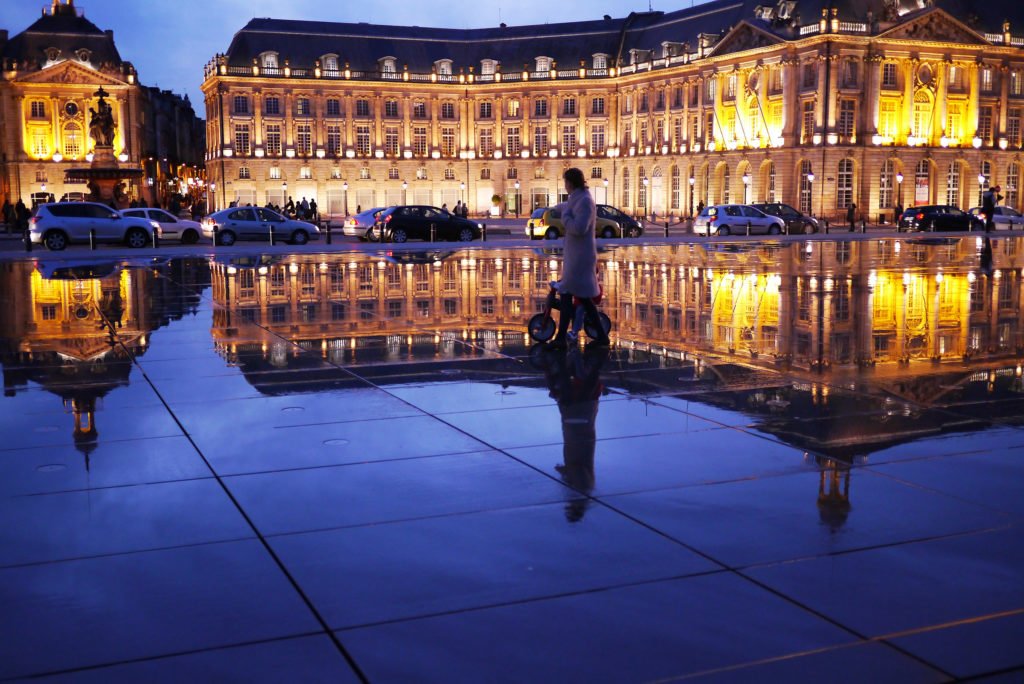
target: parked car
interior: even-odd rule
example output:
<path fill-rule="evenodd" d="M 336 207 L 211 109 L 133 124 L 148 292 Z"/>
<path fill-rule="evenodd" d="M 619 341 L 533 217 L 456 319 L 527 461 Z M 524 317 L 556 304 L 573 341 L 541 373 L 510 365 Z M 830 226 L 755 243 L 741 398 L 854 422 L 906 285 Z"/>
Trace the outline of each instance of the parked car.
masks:
<path fill-rule="evenodd" d="M 565 228 L 560 215 L 560 210 L 556 208 L 539 208 L 532 213 L 527 225 L 527 236 L 531 239 L 545 239 L 554 240 L 565 236 Z M 620 236 L 621 230 L 619 223 L 606 216 L 602 216 L 599 210 L 596 219 L 596 236 L 603 238 L 612 238 Z"/>
<path fill-rule="evenodd" d="M 345 220 L 343 224 L 343 235 L 351 237 L 357 237 L 362 241 L 368 240 L 375 241 L 379 241 L 379 233 L 374 229 L 377 223 L 378 217 L 387 207 L 376 207 L 362 212 Z"/>
<path fill-rule="evenodd" d="M 475 222 L 443 212 L 434 206 L 398 206 L 388 208 L 379 215 L 378 222 L 382 227 L 384 238 L 393 242 L 400 243 L 413 239 L 431 240 L 431 225 L 434 225 L 434 236 L 436 240 L 454 240 L 466 242 L 478 239 L 482 236 L 482 226 Z"/>
<path fill-rule="evenodd" d="M 121 211 L 124 216 L 138 218 L 149 219 L 156 222 L 160 228 L 158 234 L 161 239 L 175 240 L 184 244 L 195 244 L 199 240 L 202 228 L 199 222 L 177 218 L 168 212 L 158 208 L 134 208 Z"/>
<path fill-rule="evenodd" d="M 65 249 L 69 244 L 89 244 L 91 231 L 97 242 L 114 243 L 123 243 L 133 248 L 140 248 L 152 244 L 152 237 L 159 225 L 148 219 L 124 216 L 119 212 L 105 205 L 91 202 L 59 202 L 38 205 L 30 223 L 30 238 L 32 242 L 44 245 L 47 249 L 56 251 Z"/>
<path fill-rule="evenodd" d="M 771 216 L 754 207 L 747 205 L 712 205 L 704 208 L 695 220 L 693 230 L 695 234 L 709 235 L 714 234 L 725 236 L 733 234 L 746 234 L 749 223 L 751 233 L 778 235 L 785 230 L 785 224 L 782 218 Z"/>
<path fill-rule="evenodd" d="M 997 206 L 993 215 L 994 226 L 996 230 L 1017 229 L 1024 228 L 1024 214 L 1010 207 L 1004 206 Z M 970 214 L 979 218 L 983 223 L 987 220 L 980 207 L 975 207 L 969 210 Z"/>
<path fill-rule="evenodd" d="M 298 245 L 306 244 L 309 240 L 318 240 L 321 234 L 319 228 L 314 224 L 287 218 L 276 212 L 262 207 L 235 207 L 219 211 L 209 215 L 202 221 L 202 231 L 204 236 L 212 239 L 215 227 L 217 231 L 217 244 L 226 246 L 234 244 L 238 240 L 253 240 L 268 241 L 272 228 L 276 239 Z"/>
<path fill-rule="evenodd" d="M 957 231 L 984 230 L 984 222 L 979 218 L 950 205 L 926 205 L 916 207 L 911 210 L 905 211 L 900 223 L 902 229 L 914 231 Z"/>
<path fill-rule="evenodd" d="M 599 204 L 597 207 L 597 215 L 599 220 L 603 218 L 616 222 L 619 228 L 618 234 L 613 237 L 625 237 L 630 238 L 643 236 L 643 227 L 637 220 L 612 206 Z M 599 231 L 598 237 L 610 237 Z"/>
<path fill-rule="evenodd" d="M 821 229 L 817 218 L 809 216 L 786 204 L 776 202 L 774 203 L 757 203 L 750 205 L 766 214 L 782 218 L 790 234 L 805 234 L 816 233 Z"/>

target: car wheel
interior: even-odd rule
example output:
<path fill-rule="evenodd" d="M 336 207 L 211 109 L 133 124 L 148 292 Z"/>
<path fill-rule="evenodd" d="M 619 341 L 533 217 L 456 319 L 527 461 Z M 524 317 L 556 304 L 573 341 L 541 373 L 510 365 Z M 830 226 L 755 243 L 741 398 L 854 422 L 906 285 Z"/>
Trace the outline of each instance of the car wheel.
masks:
<path fill-rule="evenodd" d="M 379 237 L 379 233 L 374 231 L 373 226 L 367 230 L 365 238 L 371 242 L 378 242 L 380 238 Z"/>
<path fill-rule="evenodd" d="M 199 239 L 199 235 L 197 231 L 193 230 L 186 230 L 182 235 L 181 239 L 181 243 L 185 245 L 192 245 L 197 243 Z"/>
<path fill-rule="evenodd" d="M 67 246 L 68 240 L 66 234 L 58 230 L 51 230 L 46 233 L 43 238 L 43 243 L 48 250 L 53 251 L 63 251 Z"/>
<path fill-rule="evenodd" d="M 720 226 L 717 231 L 717 236 L 727 236 L 731 235 L 731 230 L 729 226 Z"/>
<path fill-rule="evenodd" d="M 559 234 L 556 228 L 551 227 L 544 233 L 544 238 L 548 240 L 554 240 L 559 238 Z"/>
<path fill-rule="evenodd" d="M 815 232 L 814 227 L 811 223 L 805 223 L 803 226 L 803 234 L 812 234 Z"/>
<path fill-rule="evenodd" d="M 140 228 L 130 228 L 125 235 L 125 243 L 131 248 L 136 249 L 145 247 L 149 242 L 149 236 L 146 231 Z"/>
<path fill-rule="evenodd" d="M 768 233 L 770 235 L 779 235 L 781 232 L 780 228 L 776 225 L 772 224 L 769 228 Z"/>
<path fill-rule="evenodd" d="M 605 227 L 602 232 L 601 237 L 605 239 L 611 239 L 615 237 L 615 231 L 610 227 Z"/>
<path fill-rule="evenodd" d="M 299 229 L 293 232 L 290 242 L 294 245 L 306 245 L 309 241 L 309 237 L 308 233 L 304 230 Z"/>
<path fill-rule="evenodd" d="M 542 313 L 537 313 L 528 321 L 528 331 L 531 338 L 538 342 L 545 342 L 553 337 L 556 327 L 553 317 L 549 315 L 547 317 Z"/>
<path fill-rule="evenodd" d="M 232 231 L 229 230 L 225 231 L 220 231 L 218 235 L 218 244 L 224 246 L 229 246 L 233 245 L 236 241 L 236 235 Z"/>
<path fill-rule="evenodd" d="M 460 230 L 459 235 L 459 241 L 464 242 L 469 242 L 475 239 L 474 231 L 470 228 L 466 227 Z"/>
<path fill-rule="evenodd" d="M 406 230 L 402 228 L 394 228 L 391 232 L 391 241 L 397 243 L 404 243 L 408 241 L 408 236 Z"/>

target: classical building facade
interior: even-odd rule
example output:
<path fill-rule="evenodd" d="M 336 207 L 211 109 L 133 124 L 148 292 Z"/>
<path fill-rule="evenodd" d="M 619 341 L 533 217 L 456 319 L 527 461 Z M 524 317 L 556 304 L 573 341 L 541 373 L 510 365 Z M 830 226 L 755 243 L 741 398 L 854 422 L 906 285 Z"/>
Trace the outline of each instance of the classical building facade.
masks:
<path fill-rule="evenodd" d="M 203 125 L 198 121 L 187 99 L 141 85 L 134 65 L 120 57 L 111 31 L 103 31 L 85 17 L 73 0 L 54 0 L 37 21 L 11 39 L 6 30 L 0 31 L 0 196 L 26 201 L 78 196 L 89 191 L 84 183 L 65 183 L 65 170 L 89 164 L 94 143 L 89 134 L 89 111 L 96 106 L 96 91 L 102 87 L 109 95 L 116 126 L 114 151 L 123 166 L 148 169 L 139 185 L 127 189 L 132 196 L 158 197 L 159 182 L 178 176 L 177 166 L 202 167 Z M 180 139 L 168 142 L 164 133 L 171 128 Z M 168 115 L 172 120 L 172 127 L 160 123 Z"/>
<path fill-rule="evenodd" d="M 637 213 L 684 216 L 699 202 L 783 201 L 818 215 L 840 215 L 854 202 L 867 219 L 890 218 L 895 206 L 935 202 L 975 206 L 980 185 L 1001 183 L 1006 203 L 1020 207 L 1021 116 L 1024 111 L 1024 37 L 1011 31 L 1024 20 L 1019 6 L 1005 1 L 948 3 L 943 0 L 783 1 L 773 6 L 720 0 L 672 13 L 652 12 L 578 23 L 465 30 L 255 19 L 237 33 L 226 53 L 215 56 L 205 70 L 209 173 L 217 185 L 217 202 L 280 202 L 285 195 L 313 197 L 333 214 L 400 202 L 438 204 L 466 200 L 474 212 L 524 213 L 559 199 L 561 169 L 572 164 L 584 168 L 598 199 Z"/>

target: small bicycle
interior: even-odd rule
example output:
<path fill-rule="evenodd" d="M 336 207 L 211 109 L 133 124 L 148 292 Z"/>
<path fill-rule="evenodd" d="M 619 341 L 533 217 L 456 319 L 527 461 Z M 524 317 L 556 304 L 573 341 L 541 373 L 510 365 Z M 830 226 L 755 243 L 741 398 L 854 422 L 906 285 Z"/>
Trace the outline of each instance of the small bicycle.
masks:
<path fill-rule="evenodd" d="M 558 310 L 558 292 L 553 282 L 542 311 L 531 317 L 528 323 L 528 331 L 531 338 L 538 342 L 546 342 L 553 337 L 557 329 L 557 324 L 552 314 L 552 310 Z M 589 339 L 594 339 L 602 337 L 601 333 L 593 327 L 592 323 L 584 319 L 582 327 Z M 610 317 L 602 311 L 598 311 L 598 316 L 606 336 L 612 328 Z M 578 335 L 579 329 L 577 325 L 575 312 L 580 311 L 581 303 L 578 298 L 574 297 L 574 321 L 570 335 L 573 339 Z M 595 305 L 600 304 L 603 292 L 593 299 Z"/>

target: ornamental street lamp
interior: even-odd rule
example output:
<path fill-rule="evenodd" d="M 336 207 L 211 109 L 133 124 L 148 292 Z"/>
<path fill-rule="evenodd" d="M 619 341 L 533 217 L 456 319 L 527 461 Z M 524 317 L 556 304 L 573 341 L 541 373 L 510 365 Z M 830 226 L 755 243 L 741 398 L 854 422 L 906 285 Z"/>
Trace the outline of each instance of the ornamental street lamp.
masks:
<path fill-rule="evenodd" d="M 979 204 L 983 203 L 983 199 L 984 187 L 987 179 L 984 174 L 979 173 L 977 177 L 979 186 Z"/>
<path fill-rule="evenodd" d="M 346 217 L 349 215 L 348 204 L 348 192 L 349 186 L 347 181 L 343 182 L 344 202 L 344 213 Z"/>
<path fill-rule="evenodd" d="M 809 197 L 808 208 L 809 212 L 813 217 L 813 184 L 815 176 L 812 171 L 806 174 L 806 178 L 808 183 L 808 199 Z"/>
<path fill-rule="evenodd" d="M 648 194 L 649 180 L 646 176 L 642 179 L 642 183 L 644 187 L 643 217 L 646 221 L 648 214 L 648 209 L 649 199 Z"/>
<path fill-rule="evenodd" d="M 696 178 L 691 175 L 688 180 L 690 188 L 689 197 L 689 215 L 692 217 L 694 214 L 694 193 Z"/>
<path fill-rule="evenodd" d="M 895 178 L 897 185 L 897 206 L 902 209 L 903 208 L 902 195 L 902 185 L 904 178 L 903 172 L 896 172 Z M 898 215 L 895 220 L 898 222 L 900 217 Z"/>
<path fill-rule="evenodd" d="M 520 215 L 521 198 L 520 193 L 520 183 L 517 179 L 514 184 L 515 192 L 515 208 L 516 218 L 518 219 Z"/>
<path fill-rule="evenodd" d="M 407 195 L 408 183 L 407 181 L 403 181 L 402 185 L 403 193 L 403 205 L 407 204 Z"/>
<path fill-rule="evenodd" d="M 466 195 L 465 197 L 466 183 L 464 182 L 460 182 L 460 197 L 463 203 L 466 204 Z"/>
<path fill-rule="evenodd" d="M 741 178 L 743 183 L 744 189 L 744 204 L 748 204 L 750 200 L 750 186 L 752 178 L 749 172 L 745 172 Z"/>
<path fill-rule="evenodd" d="M 605 190 L 605 194 L 604 199 L 605 203 L 609 203 L 608 198 L 608 193 L 609 181 L 606 177 L 603 180 L 603 185 Z"/>

